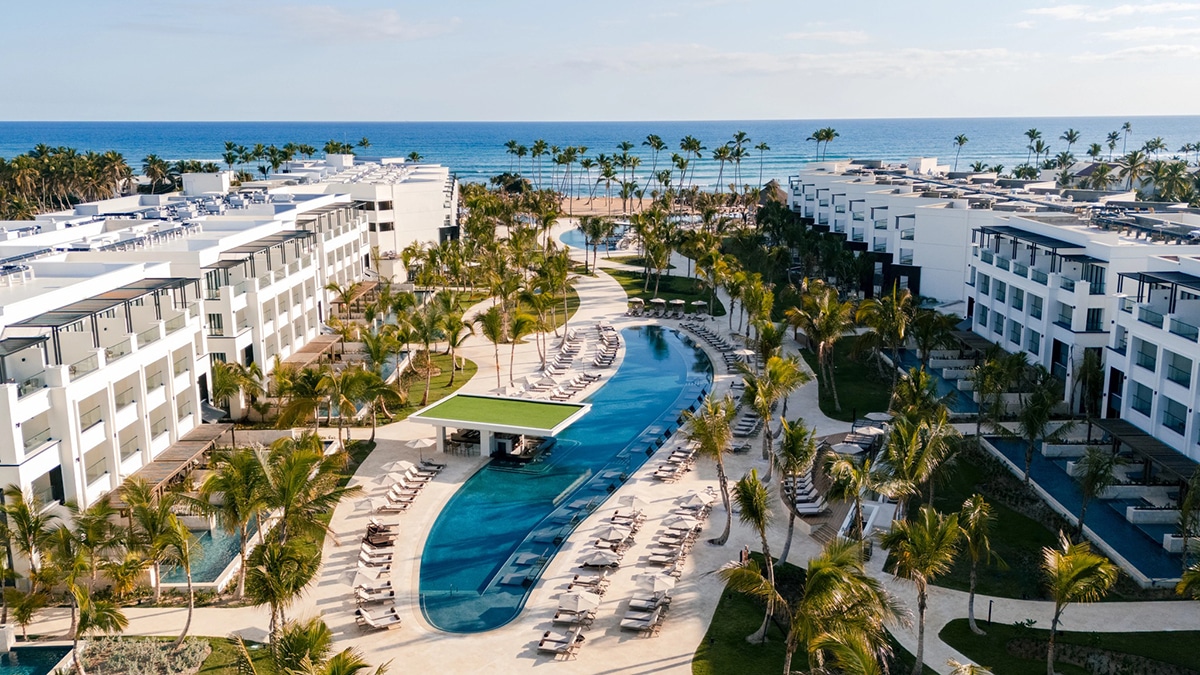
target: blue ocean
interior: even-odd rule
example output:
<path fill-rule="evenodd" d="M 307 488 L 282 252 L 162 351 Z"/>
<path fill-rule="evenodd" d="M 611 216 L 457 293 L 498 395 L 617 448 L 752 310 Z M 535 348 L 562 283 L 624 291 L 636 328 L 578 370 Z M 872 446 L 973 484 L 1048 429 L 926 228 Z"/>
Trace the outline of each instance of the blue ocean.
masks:
<path fill-rule="evenodd" d="M 245 145 L 306 143 L 320 148 L 328 139 L 355 144 L 365 136 L 372 145 L 359 153 L 368 156 L 395 156 L 418 152 L 426 161 L 446 164 L 464 181 L 479 181 L 515 167 L 503 144 L 511 139 L 528 146 L 539 138 L 554 146 L 587 146 L 586 156 L 617 153 L 622 140 L 634 143 L 642 161 L 639 172 L 644 177 L 655 162 L 648 147 L 641 145 L 649 133 L 661 136 L 671 149 L 657 160 L 657 169 L 670 168 L 670 152 L 677 152 L 680 138 L 692 134 L 709 149 L 700 163 L 693 162 L 695 183 L 715 187 L 720 164 L 711 159 L 711 149 L 728 141 L 737 130 L 750 136 L 749 148 L 765 142 L 770 151 L 751 150 L 740 166 L 741 183 L 759 184 L 760 162 L 763 180 L 786 178 L 815 157 L 815 143 L 805 140 L 818 127 L 834 127 L 840 136 L 823 151 L 826 158 L 870 158 L 901 161 L 916 156 L 936 156 L 953 165 L 955 152 L 954 137 L 964 133 L 970 141 L 963 147 L 957 164 L 963 169 L 976 160 L 1011 168 L 1027 159 L 1026 129 L 1038 128 L 1054 155 L 1068 147 L 1060 137 L 1068 127 L 1081 131 L 1081 141 L 1071 149 L 1076 157 L 1083 158 L 1090 143 L 1104 143 L 1108 134 L 1130 121 L 1129 149 L 1139 148 L 1150 138 L 1163 137 L 1172 156 L 1185 144 L 1200 142 L 1200 116 L 1137 117 L 795 120 L 783 121 L 549 122 L 0 122 L 0 156 L 7 158 L 29 150 L 38 143 L 74 147 L 78 152 L 118 150 L 136 170 L 145 156 L 152 153 L 169 160 L 192 159 L 219 161 L 226 140 Z M 734 182 L 734 168 L 726 164 L 721 184 Z M 536 175 L 537 168 L 527 156 L 522 167 L 526 175 Z M 552 163 L 544 156 L 540 164 L 547 183 Z M 1115 149 L 1120 155 L 1124 142 Z"/>

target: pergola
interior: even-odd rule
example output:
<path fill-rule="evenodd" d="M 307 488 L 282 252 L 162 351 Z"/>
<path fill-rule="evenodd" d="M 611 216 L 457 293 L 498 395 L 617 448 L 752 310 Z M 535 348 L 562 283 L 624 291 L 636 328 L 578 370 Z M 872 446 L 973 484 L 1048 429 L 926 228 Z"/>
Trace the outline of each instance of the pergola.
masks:
<path fill-rule="evenodd" d="M 130 477 L 144 480 L 150 487 L 154 494 L 159 495 L 178 476 L 191 468 L 196 460 L 215 445 L 218 439 L 232 428 L 233 424 L 201 424 L 167 448 Z M 112 505 L 117 508 L 123 508 L 127 506 L 121 499 L 119 491 L 113 492 Z"/>
<path fill-rule="evenodd" d="M 282 361 L 283 363 L 300 368 L 304 368 L 319 359 L 321 355 L 328 351 L 342 339 L 337 335 L 319 335 Z"/>
<path fill-rule="evenodd" d="M 1200 293 L 1200 278 L 1185 272 L 1169 271 L 1123 273 L 1119 274 L 1117 293 L 1124 293 L 1124 283 L 1126 279 L 1137 283 L 1136 302 L 1149 302 L 1149 293 L 1157 289 L 1165 288 L 1169 290 L 1168 303 L 1166 313 L 1175 313 L 1180 288 L 1194 295 Z"/>
<path fill-rule="evenodd" d="M 1114 455 L 1123 444 L 1144 461 L 1144 479 L 1149 477 L 1151 466 L 1157 466 L 1160 470 L 1184 483 L 1191 477 L 1200 464 L 1171 447 L 1129 422 L 1121 419 L 1096 419 L 1091 422 L 1110 436 Z"/>
<path fill-rule="evenodd" d="M 519 436 L 554 437 L 590 411 L 590 404 L 537 401 L 513 397 L 455 394 L 409 415 L 410 421 L 432 425 L 437 429 L 437 450 L 445 453 L 447 427 L 480 431 L 480 456 L 489 456 L 496 448 L 495 435 L 508 434 Z"/>

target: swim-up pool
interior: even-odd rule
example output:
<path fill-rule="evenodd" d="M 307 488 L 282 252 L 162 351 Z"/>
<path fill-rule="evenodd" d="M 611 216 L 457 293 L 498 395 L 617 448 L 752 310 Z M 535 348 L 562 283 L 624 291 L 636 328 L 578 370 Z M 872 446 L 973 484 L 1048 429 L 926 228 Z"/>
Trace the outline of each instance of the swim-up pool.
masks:
<path fill-rule="evenodd" d="M 694 405 L 711 388 L 712 366 L 706 355 L 686 337 L 654 325 L 622 330 L 627 352 L 618 372 L 587 400 L 593 405 L 590 412 L 558 436 L 554 451 L 543 461 L 517 468 L 490 463 L 466 481 L 443 509 L 428 536 L 421 559 L 419 588 L 423 615 L 432 625 L 447 632 L 468 633 L 492 630 L 513 620 L 519 613 L 533 584 L 574 527 L 596 508 L 678 428 L 681 413 Z"/>

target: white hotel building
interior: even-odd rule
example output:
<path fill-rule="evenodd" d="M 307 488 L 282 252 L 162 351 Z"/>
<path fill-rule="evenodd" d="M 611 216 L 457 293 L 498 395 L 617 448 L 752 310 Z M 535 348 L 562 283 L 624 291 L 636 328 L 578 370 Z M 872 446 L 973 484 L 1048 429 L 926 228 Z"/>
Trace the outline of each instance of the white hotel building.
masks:
<path fill-rule="evenodd" d="M 286 360 L 319 335 L 332 298 L 324 285 L 362 280 L 367 262 L 367 217 L 347 194 L 270 194 L 259 190 L 224 194 L 227 178 L 210 175 L 187 178 L 185 194 L 131 196 L 80 205 L 71 211 L 40 215 L 37 220 L 0 223 L 0 454 L 0 485 L 17 484 L 47 500 L 91 504 L 152 462 L 159 477 L 174 464 L 182 471 L 211 439 L 211 425 L 201 425 L 203 403 L 210 399 L 210 360 L 254 362 L 269 373 L 275 356 Z"/>
<path fill-rule="evenodd" d="M 1200 372 L 1195 371 L 1200 357 L 1200 215 L 1184 206 L 1135 204 L 1132 195 L 1057 188 L 1052 182 L 998 180 L 993 174 L 950 174 L 933 159 L 916 159 L 900 167 L 874 162 L 816 164 L 790 179 L 790 207 L 819 229 L 844 234 L 847 247 L 876 258 L 876 275 L 868 294 L 879 294 L 896 282 L 971 320 L 971 331 L 1009 351 L 1024 351 L 1031 362 L 1043 365 L 1073 389 L 1075 372 L 1087 349 L 1101 354 L 1105 365 L 1104 416 L 1126 420 L 1187 457 L 1200 460 Z"/>

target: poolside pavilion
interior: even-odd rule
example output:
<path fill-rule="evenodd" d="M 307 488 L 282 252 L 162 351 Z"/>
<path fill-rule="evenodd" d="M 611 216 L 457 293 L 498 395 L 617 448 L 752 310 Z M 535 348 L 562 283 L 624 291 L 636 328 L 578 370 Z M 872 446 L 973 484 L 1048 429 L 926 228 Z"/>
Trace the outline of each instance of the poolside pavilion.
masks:
<path fill-rule="evenodd" d="M 513 397 L 455 394 L 410 415 L 409 421 L 432 425 L 436 430 L 436 445 L 439 453 L 447 452 L 449 444 L 456 441 L 466 445 L 474 444 L 477 433 L 478 454 L 485 457 L 497 452 L 513 455 L 520 454 L 522 440 L 526 438 L 553 438 L 587 413 L 592 407 L 588 404 L 530 400 Z M 452 428 L 457 431 L 448 437 L 446 428 Z"/>

